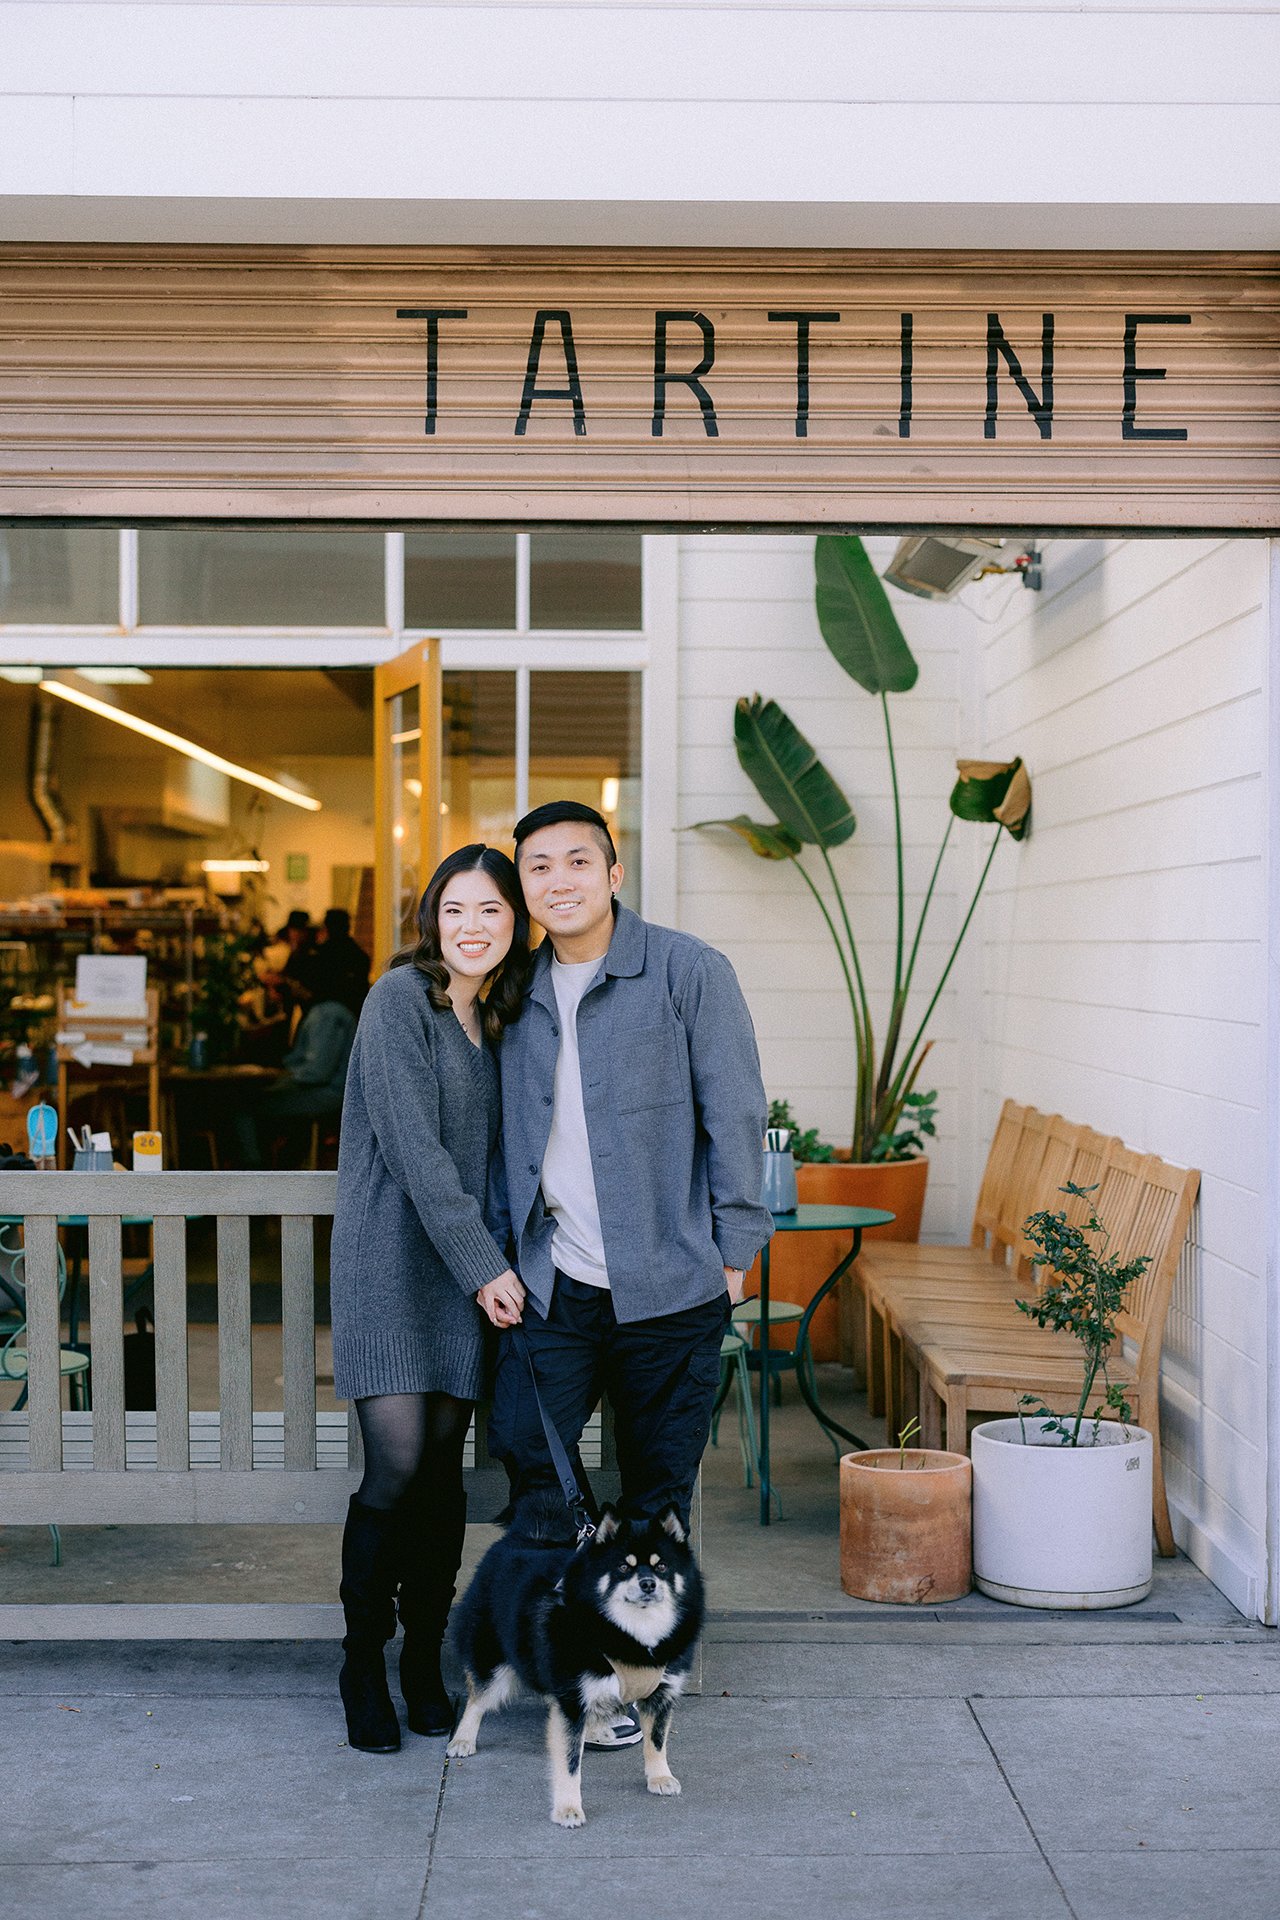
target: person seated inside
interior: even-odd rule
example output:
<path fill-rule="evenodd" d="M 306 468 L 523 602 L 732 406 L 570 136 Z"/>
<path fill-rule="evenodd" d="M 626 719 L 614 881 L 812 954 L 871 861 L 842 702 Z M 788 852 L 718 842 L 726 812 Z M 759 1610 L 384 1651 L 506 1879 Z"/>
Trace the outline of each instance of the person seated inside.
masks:
<path fill-rule="evenodd" d="M 338 998 L 316 998 L 305 1013 L 292 1046 L 284 1056 L 284 1071 L 272 1080 L 246 1089 L 244 1102 L 233 1119 L 235 1164 L 252 1170 L 265 1166 L 265 1153 L 283 1137 L 285 1144 L 278 1164 L 299 1165 L 304 1157 L 305 1139 L 313 1122 L 337 1121 L 341 1111 L 348 1064 L 356 1028 L 356 1015 Z"/>
<path fill-rule="evenodd" d="M 351 916 L 345 909 L 333 907 L 326 912 L 321 932 L 310 952 L 305 980 L 312 993 L 339 1000 L 358 1016 L 369 989 L 370 957 L 350 934 Z"/>

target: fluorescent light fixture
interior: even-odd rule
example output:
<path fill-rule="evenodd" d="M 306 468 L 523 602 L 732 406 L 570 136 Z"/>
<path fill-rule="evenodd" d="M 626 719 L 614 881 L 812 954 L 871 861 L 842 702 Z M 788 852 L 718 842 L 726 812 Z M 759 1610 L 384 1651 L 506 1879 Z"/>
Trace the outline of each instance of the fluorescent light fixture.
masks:
<path fill-rule="evenodd" d="M 414 778 L 406 778 L 403 784 L 410 795 L 416 799 L 421 799 L 423 788 L 421 780 Z"/>
<path fill-rule="evenodd" d="M 421 740 L 422 728 L 418 727 L 392 733 L 390 742 L 394 745 L 406 744 Z"/>
<path fill-rule="evenodd" d="M 142 669 L 135 666 L 82 666 L 71 669 L 81 677 L 97 684 L 108 685 L 148 685 L 153 683 L 153 677 Z"/>
<path fill-rule="evenodd" d="M 607 776 L 602 780 L 601 789 L 601 813 L 608 814 L 616 812 L 619 802 L 619 795 L 620 785 L 619 778 L 614 776 Z"/>
<path fill-rule="evenodd" d="M 321 811 L 321 804 L 317 799 L 226 759 L 179 735 L 86 693 L 63 680 L 43 678 L 40 683 L 42 689 L 67 701 L 239 781 L 308 811 Z"/>
<path fill-rule="evenodd" d="M 0 679 L 15 684 L 38 684 L 44 677 L 44 669 L 37 666 L 0 666 Z"/>
<path fill-rule="evenodd" d="M 201 862 L 202 871 L 206 873 L 220 874 L 266 873 L 270 871 L 270 862 L 259 859 L 245 858 L 241 859 L 206 859 Z"/>

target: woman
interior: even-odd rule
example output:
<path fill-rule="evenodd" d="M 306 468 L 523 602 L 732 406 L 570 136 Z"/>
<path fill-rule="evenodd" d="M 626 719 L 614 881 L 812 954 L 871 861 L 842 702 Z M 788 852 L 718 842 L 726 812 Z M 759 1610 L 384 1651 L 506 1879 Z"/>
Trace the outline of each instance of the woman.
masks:
<path fill-rule="evenodd" d="M 440 1676 L 440 1651 L 465 1537 L 464 1442 L 482 1374 L 486 1318 L 497 1328 L 518 1322 L 525 1291 L 485 1223 L 486 1178 L 499 1133 L 499 1080 L 492 1046 L 519 1013 L 529 961 L 529 924 L 515 867 L 503 853 L 475 843 L 449 856 L 434 873 L 419 905 L 419 946 L 373 985 L 361 1012 L 345 1090 L 331 1263 L 335 1392 L 355 1401 L 366 1455 L 363 1480 L 351 1500 L 343 1540 L 341 1590 L 346 1626 L 340 1688 L 351 1746 L 378 1753 L 398 1750 L 401 1734 L 386 1682 L 383 1647 L 395 1632 L 396 1602 L 404 1632 L 399 1679 L 411 1731 L 435 1735 L 451 1731 L 452 1707 Z"/>

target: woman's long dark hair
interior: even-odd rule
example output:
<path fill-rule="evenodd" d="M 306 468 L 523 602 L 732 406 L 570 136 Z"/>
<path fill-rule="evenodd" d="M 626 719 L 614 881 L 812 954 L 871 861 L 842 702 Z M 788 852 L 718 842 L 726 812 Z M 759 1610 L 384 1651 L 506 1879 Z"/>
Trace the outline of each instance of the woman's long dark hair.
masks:
<path fill-rule="evenodd" d="M 417 917 L 420 938 L 416 947 L 392 962 L 410 963 L 428 979 L 431 1003 L 440 1011 L 451 1010 L 448 969 L 442 957 L 439 930 L 440 902 L 449 884 L 459 873 L 483 871 L 494 883 L 499 894 L 514 913 L 515 923 L 511 948 L 488 978 L 480 1008 L 486 1038 L 496 1043 L 505 1027 L 515 1021 L 521 1012 L 531 962 L 529 917 L 516 867 L 507 855 L 482 843 L 472 843 L 445 857 L 433 874 L 420 900 Z"/>

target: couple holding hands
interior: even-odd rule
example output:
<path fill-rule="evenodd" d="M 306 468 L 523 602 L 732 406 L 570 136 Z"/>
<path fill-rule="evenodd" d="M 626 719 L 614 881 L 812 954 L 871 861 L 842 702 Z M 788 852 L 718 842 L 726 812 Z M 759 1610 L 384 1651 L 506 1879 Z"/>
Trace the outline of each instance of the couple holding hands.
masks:
<path fill-rule="evenodd" d="M 515 1496 L 558 1485 L 530 1372 L 591 1502 L 576 1443 L 603 1392 L 613 1407 L 624 1517 L 647 1520 L 674 1506 L 685 1525 L 719 1380 L 721 1341 L 749 1268 L 773 1227 L 760 1199 L 766 1103 L 751 1020 L 729 961 L 698 939 L 647 923 L 616 900 L 624 876 L 606 821 L 590 807 L 564 800 L 533 809 L 515 827 L 516 860 L 480 844 L 452 853 L 433 874 L 418 908 L 419 943 L 373 985 L 361 1014 L 346 1085 L 331 1262 L 335 1392 L 356 1402 L 366 1466 L 343 1532 L 341 1598 L 347 1624 L 340 1686 L 351 1745 L 379 1753 L 399 1748 L 399 1725 L 386 1683 L 383 1646 L 403 1624 L 400 1683 L 413 1732 L 449 1734 L 453 1713 L 439 1658 L 465 1539 L 464 1444 L 486 1361 L 485 1319 L 500 1331 L 489 1448 L 506 1466 Z M 589 1734 L 606 1746 L 640 1738 L 606 1720 Z M 548 936 L 531 954 L 531 921 Z M 506 1331 L 523 1325 L 527 1351 Z"/>

